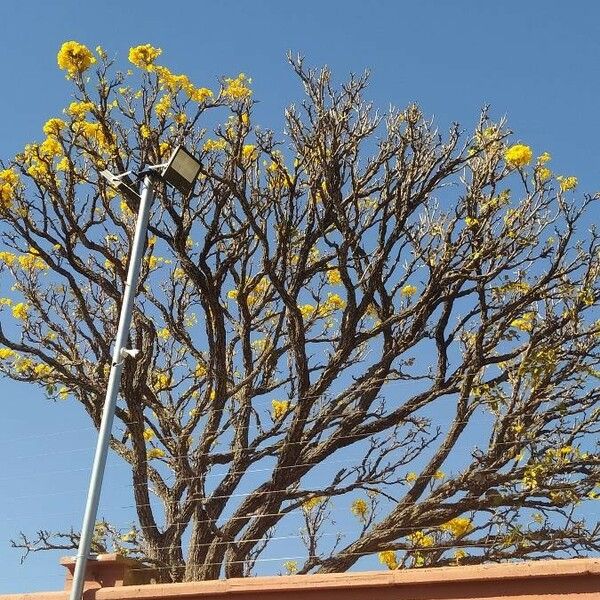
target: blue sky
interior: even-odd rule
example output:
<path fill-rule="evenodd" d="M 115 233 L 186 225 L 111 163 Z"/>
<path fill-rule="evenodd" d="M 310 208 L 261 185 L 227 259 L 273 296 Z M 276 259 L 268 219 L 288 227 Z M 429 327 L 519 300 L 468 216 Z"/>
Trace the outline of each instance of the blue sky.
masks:
<path fill-rule="evenodd" d="M 198 85 L 214 86 L 217 76 L 244 72 L 252 77 L 257 105 L 256 121 L 281 131 L 283 106 L 301 98 L 302 91 L 285 60 L 286 51 L 300 52 L 312 66 L 329 65 L 338 81 L 350 73 L 371 69 L 372 77 L 368 95 L 379 108 L 416 101 L 444 128 L 454 120 L 469 128 L 475 123 L 481 106 L 490 103 L 494 117 L 507 115 L 516 138 L 530 144 L 536 153 L 550 151 L 555 172 L 579 176 L 581 191 L 595 192 L 599 190 L 600 120 L 596 117 L 600 87 L 600 4 L 587 0 L 569 6 L 557 0 L 509 0 L 501 2 L 370 0 L 279 2 L 199 2 L 191 0 L 170 3 L 141 0 L 92 2 L 61 0 L 53 2 L 3 0 L 4 17 L 0 23 L 0 47 L 3 58 L 3 92 L 0 96 L 0 157 L 6 159 L 41 135 L 41 125 L 69 102 L 70 86 L 56 66 L 56 52 L 64 40 L 75 39 L 93 47 L 100 44 L 125 68 L 129 46 L 148 42 L 163 48 L 162 62 L 175 71 L 188 73 Z M 23 530 L 79 525 L 96 435 L 77 405 L 50 403 L 36 390 L 4 380 L 0 384 L 3 401 L 0 482 L 0 593 L 62 588 L 63 576 L 55 554 L 35 555 L 20 568 L 18 552 L 9 548 L 8 538 Z M 112 458 L 109 462 L 102 506 L 128 514 L 127 472 Z"/>

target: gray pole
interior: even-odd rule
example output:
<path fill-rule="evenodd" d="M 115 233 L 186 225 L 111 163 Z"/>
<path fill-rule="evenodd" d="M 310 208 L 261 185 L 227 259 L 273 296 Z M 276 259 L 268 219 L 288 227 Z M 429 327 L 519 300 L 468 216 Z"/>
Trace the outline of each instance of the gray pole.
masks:
<path fill-rule="evenodd" d="M 81 600 L 86 566 L 91 547 L 105 466 L 109 445 L 117 397 L 119 390 L 124 358 L 120 351 L 127 346 L 134 299 L 136 292 L 145 239 L 153 196 L 152 182 L 149 175 L 146 175 L 143 182 L 139 210 L 124 293 L 116 340 L 114 345 L 112 362 L 101 423 L 91 475 L 76 562 L 70 600 Z"/>

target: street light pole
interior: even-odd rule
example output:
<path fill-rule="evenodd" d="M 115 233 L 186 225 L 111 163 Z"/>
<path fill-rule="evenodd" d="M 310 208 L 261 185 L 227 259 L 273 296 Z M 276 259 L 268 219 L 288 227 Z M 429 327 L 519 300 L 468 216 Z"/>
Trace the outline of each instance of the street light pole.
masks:
<path fill-rule="evenodd" d="M 124 291 L 119 323 L 113 353 L 110 373 L 103 412 L 91 475 L 73 579 L 70 600 L 80 600 L 82 595 L 86 566 L 91 547 L 107 456 L 125 356 L 122 352 L 125 348 L 128 340 L 134 301 L 144 249 L 150 211 L 154 196 L 151 177 L 148 173 L 144 178 L 141 190 L 141 198 L 126 282 Z"/>

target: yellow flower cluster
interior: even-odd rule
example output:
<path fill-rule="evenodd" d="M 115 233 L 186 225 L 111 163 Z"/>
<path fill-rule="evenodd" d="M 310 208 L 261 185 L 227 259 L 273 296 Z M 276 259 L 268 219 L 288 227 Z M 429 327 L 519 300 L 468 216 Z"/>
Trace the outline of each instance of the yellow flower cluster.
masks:
<path fill-rule="evenodd" d="M 170 95 L 166 94 L 159 99 L 155 106 L 155 110 L 156 114 L 159 118 L 164 118 L 171 106 L 171 100 Z"/>
<path fill-rule="evenodd" d="M 224 150 L 227 146 L 226 140 L 222 139 L 215 140 L 211 139 L 207 139 L 203 146 L 203 150 L 208 152 L 212 152 Z"/>
<path fill-rule="evenodd" d="M 551 177 L 552 173 L 550 169 L 545 166 L 547 162 L 551 161 L 551 155 L 547 152 L 543 152 L 537 159 L 536 171 L 539 181 L 542 182 L 546 181 Z"/>
<path fill-rule="evenodd" d="M 308 318 L 313 315 L 315 311 L 315 307 L 313 305 L 309 304 L 303 304 L 298 307 L 303 318 L 307 319 Z"/>
<path fill-rule="evenodd" d="M 279 420 L 284 417 L 289 409 L 290 403 L 288 400 L 272 400 L 272 419 L 275 421 Z"/>
<path fill-rule="evenodd" d="M 157 74 L 162 89 L 168 90 L 171 94 L 175 94 L 182 90 L 193 102 L 201 103 L 213 96 L 213 92 L 209 89 L 204 87 L 198 88 L 190 81 L 187 75 L 183 74 L 173 74 L 167 67 L 161 66 L 154 66 L 153 69 Z"/>
<path fill-rule="evenodd" d="M 252 93 L 251 89 L 246 85 L 251 83 L 251 79 L 247 78 L 244 73 L 240 73 L 236 78 L 225 78 L 225 85 L 223 91 L 223 96 L 233 101 L 239 101 L 244 100 L 250 97 Z"/>
<path fill-rule="evenodd" d="M 0 261 L 4 262 L 7 266 L 12 266 L 15 262 L 17 259 L 16 255 L 13 253 L 5 251 L 0 251 Z"/>
<path fill-rule="evenodd" d="M 165 456 L 165 451 L 159 448 L 153 448 L 147 451 L 147 458 L 150 459 L 161 458 Z"/>
<path fill-rule="evenodd" d="M 21 302 L 12 307 L 12 316 L 18 320 L 26 320 L 28 316 L 28 312 L 29 308 L 26 303 Z"/>
<path fill-rule="evenodd" d="M 335 269 L 328 270 L 326 275 L 328 283 L 331 285 L 338 285 L 342 282 L 341 277 L 340 271 L 337 268 Z"/>
<path fill-rule="evenodd" d="M 522 331 L 531 332 L 533 329 L 535 317 L 535 312 L 527 312 L 520 317 L 511 321 L 510 326 Z"/>
<path fill-rule="evenodd" d="M 170 375 L 164 372 L 157 372 L 153 374 L 152 381 L 152 386 L 155 391 L 159 391 L 164 390 L 170 385 L 171 379 Z"/>
<path fill-rule="evenodd" d="M 378 558 L 380 562 L 389 568 L 387 569 L 394 570 L 398 569 L 399 565 L 395 551 L 390 550 L 386 550 L 378 553 Z"/>
<path fill-rule="evenodd" d="M 241 154 L 243 161 L 248 162 L 254 161 L 258 158 L 258 154 L 256 150 L 256 146 L 252 144 L 247 144 L 243 146 Z"/>
<path fill-rule="evenodd" d="M 43 270 L 48 268 L 48 266 L 42 258 L 31 247 L 29 252 L 18 257 L 18 262 L 21 268 L 24 270 L 32 271 L 37 270 Z"/>
<path fill-rule="evenodd" d="M 473 228 L 479 225 L 479 221 L 477 218 L 471 217 L 469 217 L 469 216 L 465 218 L 465 222 L 466 224 L 469 228 Z"/>
<path fill-rule="evenodd" d="M 155 435 L 153 430 L 150 428 L 146 428 L 143 432 L 143 437 L 145 441 L 149 441 L 153 439 Z"/>
<path fill-rule="evenodd" d="M 261 300 L 267 292 L 269 288 L 269 279 L 263 276 L 258 282 L 252 291 L 248 295 L 248 303 L 251 307 L 256 304 Z"/>
<path fill-rule="evenodd" d="M 357 517 L 363 521 L 365 520 L 367 516 L 369 511 L 369 507 L 367 501 L 362 498 L 360 498 L 353 501 L 351 505 L 351 512 Z"/>
<path fill-rule="evenodd" d="M 19 177 L 15 171 L 11 169 L 0 170 L 0 209 L 7 209 L 11 206 L 13 198 L 14 198 L 15 190 L 19 182 Z"/>
<path fill-rule="evenodd" d="M 303 511 L 307 513 L 318 507 L 320 505 L 325 501 L 325 497 L 321 496 L 317 496 L 308 499 L 302 503 L 302 507 Z"/>
<path fill-rule="evenodd" d="M 523 167 L 530 163 L 533 155 L 531 148 L 529 146 L 522 144 L 516 144 L 507 149 L 504 154 L 505 161 L 512 167 Z"/>
<path fill-rule="evenodd" d="M 298 570 L 298 566 L 297 561 L 293 560 L 286 560 L 283 564 L 284 569 L 285 569 L 287 574 L 289 575 L 293 575 L 297 574 Z"/>
<path fill-rule="evenodd" d="M 323 304 L 319 308 L 319 316 L 328 316 L 333 312 L 337 310 L 343 310 L 346 306 L 346 302 L 339 294 L 333 293 L 328 293 L 327 298 Z"/>
<path fill-rule="evenodd" d="M 67 71 L 68 77 L 73 77 L 81 74 L 97 61 L 86 46 L 75 41 L 68 41 L 63 43 L 57 55 L 57 62 L 60 69 Z"/>
<path fill-rule="evenodd" d="M 0 360 L 5 360 L 9 358 L 11 358 L 15 356 L 15 352 L 11 349 L 7 348 L 0 348 Z"/>
<path fill-rule="evenodd" d="M 91 102 L 83 102 L 75 101 L 70 103 L 68 107 L 63 111 L 67 114 L 74 118 L 73 119 L 77 121 L 81 121 L 85 119 L 86 115 L 94 108 L 94 104 Z"/>
<path fill-rule="evenodd" d="M 405 297 L 410 297 L 416 294 L 417 290 L 416 286 L 408 284 L 401 289 L 401 295 Z"/>
<path fill-rule="evenodd" d="M 60 132 L 66 127 L 66 123 L 62 119 L 58 118 L 51 118 L 44 124 L 43 129 L 44 134 L 48 136 L 48 137 L 60 135 Z"/>
<path fill-rule="evenodd" d="M 441 530 L 449 533 L 455 537 L 460 537 L 470 532 L 473 528 L 471 521 L 467 518 L 463 517 L 457 517 L 445 523 L 440 526 Z"/>
<path fill-rule="evenodd" d="M 108 143 L 102 125 L 99 123 L 94 123 L 86 121 L 77 122 L 77 127 L 73 128 L 75 132 L 82 135 L 90 141 L 98 144 L 101 149 L 108 150 Z"/>
<path fill-rule="evenodd" d="M 562 176 L 559 176 L 556 178 L 559 183 L 561 191 L 568 191 L 574 189 L 578 185 L 578 181 L 577 177 L 571 176 L 566 177 Z"/>
<path fill-rule="evenodd" d="M 140 69 L 149 70 L 154 62 L 162 53 L 162 49 L 153 47 L 149 44 L 145 44 L 130 48 L 128 57 L 129 61 Z"/>
<path fill-rule="evenodd" d="M 207 373 L 207 369 L 206 364 L 202 362 L 198 362 L 195 367 L 194 370 L 194 377 L 199 379 L 205 377 Z"/>
<path fill-rule="evenodd" d="M 419 530 L 407 536 L 407 538 L 414 546 L 422 548 L 429 547 L 433 546 L 434 540 L 432 536 L 424 534 L 424 531 Z"/>

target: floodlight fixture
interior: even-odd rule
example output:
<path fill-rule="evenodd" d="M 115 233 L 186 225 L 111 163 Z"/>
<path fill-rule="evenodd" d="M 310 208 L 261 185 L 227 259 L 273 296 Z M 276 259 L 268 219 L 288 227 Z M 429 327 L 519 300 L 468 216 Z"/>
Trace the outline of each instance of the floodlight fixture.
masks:
<path fill-rule="evenodd" d="M 130 173 L 125 173 L 121 175 L 115 175 L 107 170 L 102 170 L 100 173 L 108 182 L 111 187 L 116 191 L 137 203 L 139 203 L 141 198 L 140 194 L 135 189 L 129 180 L 124 178 Z"/>
<path fill-rule="evenodd" d="M 174 150 L 166 164 L 161 174 L 161 178 L 166 182 L 174 187 L 185 196 L 190 193 L 199 174 L 202 164 L 189 152 L 183 146 L 179 145 Z"/>

